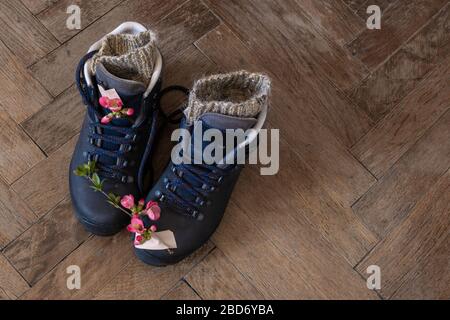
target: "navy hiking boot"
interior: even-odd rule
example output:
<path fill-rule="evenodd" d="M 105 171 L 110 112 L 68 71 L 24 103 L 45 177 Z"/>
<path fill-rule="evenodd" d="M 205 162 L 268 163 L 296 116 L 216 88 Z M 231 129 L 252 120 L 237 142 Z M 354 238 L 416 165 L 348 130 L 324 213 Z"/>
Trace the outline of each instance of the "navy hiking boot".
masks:
<path fill-rule="evenodd" d="M 117 233 L 129 223 L 129 217 L 121 211 L 111 205 L 105 195 L 111 193 L 121 196 L 131 194 L 136 197 L 145 196 L 153 179 L 151 165 L 152 147 L 155 139 L 159 109 L 159 95 L 161 87 L 161 78 L 162 58 L 156 46 L 154 34 L 138 23 L 126 22 L 92 46 L 87 55 L 82 58 L 76 72 L 77 85 L 87 110 L 70 166 L 70 192 L 76 216 L 88 231 L 97 235 L 105 236 Z M 92 182 L 84 177 L 74 174 L 78 167 L 88 163 L 93 164 L 97 174 L 103 183 L 102 192 L 92 190 Z"/>
<path fill-rule="evenodd" d="M 239 149 L 247 150 L 251 142 L 255 139 L 265 120 L 268 106 L 268 96 L 270 88 L 270 80 L 264 75 L 241 71 L 232 73 L 212 76 L 197 80 L 189 96 L 189 102 L 182 119 L 180 128 L 191 134 L 187 144 L 191 154 L 188 158 L 180 153 L 181 158 L 192 160 L 179 163 L 180 157 L 175 162 L 173 157 L 163 173 L 148 195 L 145 201 L 154 201 L 159 203 L 161 214 L 159 220 L 152 222 L 147 216 L 142 219 L 147 229 L 153 225 L 157 231 L 153 235 L 157 240 L 135 245 L 135 252 L 139 259 L 148 264 L 160 266 L 176 263 L 192 253 L 206 242 L 217 228 L 222 218 L 233 190 L 243 166 L 242 164 L 230 163 L 230 159 L 236 160 Z M 195 155 L 201 155 L 210 142 L 195 143 L 193 139 L 198 139 L 207 129 L 214 129 L 224 134 L 230 129 L 254 130 L 242 143 L 232 141 L 231 153 L 227 150 L 221 161 L 212 163 L 201 158 L 199 162 L 194 160 Z M 222 142 L 214 141 L 217 147 L 225 149 L 225 134 Z M 164 245 L 165 240 L 170 244 Z"/>

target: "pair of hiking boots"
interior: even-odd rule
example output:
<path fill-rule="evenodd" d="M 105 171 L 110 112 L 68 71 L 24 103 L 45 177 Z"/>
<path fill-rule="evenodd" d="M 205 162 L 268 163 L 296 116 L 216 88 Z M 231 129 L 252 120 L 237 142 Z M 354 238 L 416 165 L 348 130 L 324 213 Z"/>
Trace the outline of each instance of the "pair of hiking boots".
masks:
<path fill-rule="evenodd" d="M 159 266 L 176 263 L 203 245 L 219 225 L 235 184 L 242 168 L 240 164 L 175 163 L 172 159 L 155 183 L 151 164 L 158 130 L 167 117 L 160 110 L 161 96 L 172 90 L 182 90 L 189 95 L 187 106 L 183 111 L 180 127 L 192 133 L 200 123 L 203 131 L 213 128 L 224 132 L 228 129 L 254 129 L 257 134 L 266 119 L 270 81 L 265 75 L 243 71 L 206 77 L 196 81 L 191 91 L 179 87 L 171 87 L 161 90 L 163 59 L 157 47 L 155 35 L 140 24 L 133 22 L 126 22 L 91 46 L 87 54 L 81 59 L 76 72 L 76 81 L 87 111 L 70 166 L 70 191 L 75 214 L 87 230 L 96 235 L 105 236 L 116 234 L 130 223 L 130 217 L 119 207 L 120 201 L 117 196 L 133 195 L 124 200 L 132 202 L 127 207 L 138 211 L 148 204 L 155 205 L 153 214 L 160 216 L 153 220 L 147 214 L 142 217 L 143 226 L 137 225 L 132 241 L 137 256 L 145 263 Z M 151 231 L 154 235 L 148 245 L 135 240 L 140 236 L 138 228 Z M 258 135 L 252 135 L 241 144 L 235 144 L 234 149 L 247 148 Z M 193 153 L 201 151 L 205 145 L 195 146 L 190 140 Z M 89 171 L 91 165 L 91 173 L 73 174 L 82 167 Z M 134 199 L 146 198 L 138 204 L 134 204 Z"/>

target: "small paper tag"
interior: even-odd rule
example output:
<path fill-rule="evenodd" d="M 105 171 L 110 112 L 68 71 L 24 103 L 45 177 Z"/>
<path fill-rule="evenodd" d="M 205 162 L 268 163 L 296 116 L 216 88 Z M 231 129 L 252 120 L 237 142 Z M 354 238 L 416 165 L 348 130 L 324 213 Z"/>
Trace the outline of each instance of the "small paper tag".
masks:
<path fill-rule="evenodd" d="M 140 245 L 135 245 L 135 247 L 139 249 L 152 250 L 163 250 L 177 248 L 177 246 L 175 238 L 173 232 L 169 230 L 164 231 L 152 233 L 152 235 L 151 239 L 147 241 Z"/>
<path fill-rule="evenodd" d="M 100 93 L 102 97 L 106 97 L 112 100 L 113 99 L 117 99 L 121 100 L 121 99 L 117 92 L 114 88 L 106 90 L 100 85 L 98 85 L 98 88 Z"/>

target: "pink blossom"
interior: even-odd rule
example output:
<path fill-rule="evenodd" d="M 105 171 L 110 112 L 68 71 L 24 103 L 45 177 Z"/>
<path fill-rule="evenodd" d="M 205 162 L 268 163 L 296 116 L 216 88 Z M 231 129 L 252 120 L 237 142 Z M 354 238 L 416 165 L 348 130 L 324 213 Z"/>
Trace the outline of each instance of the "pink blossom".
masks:
<path fill-rule="evenodd" d="M 145 230 L 143 221 L 140 218 L 134 217 L 131 219 L 131 223 L 127 226 L 127 230 L 130 232 L 142 234 Z"/>
<path fill-rule="evenodd" d="M 156 221 L 160 218 L 160 213 L 161 211 L 159 206 L 157 202 L 153 201 L 151 201 L 147 203 L 146 208 L 146 212 L 148 216 L 151 220 Z"/>
<path fill-rule="evenodd" d="M 146 210 L 147 210 L 154 206 L 159 206 L 158 202 L 152 200 L 148 202 L 146 206 Z"/>
<path fill-rule="evenodd" d="M 134 113 L 134 109 L 132 108 L 128 108 L 127 110 L 126 108 L 126 113 L 128 116 L 132 116 Z"/>
<path fill-rule="evenodd" d="M 152 232 L 156 232 L 157 228 L 155 225 L 152 225 L 150 228 L 150 229 Z"/>
<path fill-rule="evenodd" d="M 121 205 L 125 208 L 129 209 L 133 208 L 133 207 L 135 204 L 134 196 L 130 194 L 131 195 L 126 195 L 122 197 L 121 201 Z"/>
<path fill-rule="evenodd" d="M 135 245 L 139 245 L 142 244 L 143 237 L 140 235 L 136 235 L 134 243 Z"/>
<path fill-rule="evenodd" d="M 103 124 L 107 124 L 111 121 L 111 117 L 107 116 L 103 116 L 105 117 L 102 117 L 101 122 Z"/>
<path fill-rule="evenodd" d="M 144 207 L 145 203 L 145 199 L 140 199 L 138 203 L 138 204 L 140 207 Z"/>
<path fill-rule="evenodd" d="M 108 107 L 111 111 L 116 112 L 120 111 L 122 108 L 123 104 L 121 100 L 117 98 L 115 99 L 109 100 L 109 104 Z"/>
<path fill-rule="evenodd" d="M 101 97 L 100 96 L 99 103 L 102 107 L 107 108 L 109 104 L 109 100 L 110 101 L 108 97 L 103 97 L 105 96 Z"/>

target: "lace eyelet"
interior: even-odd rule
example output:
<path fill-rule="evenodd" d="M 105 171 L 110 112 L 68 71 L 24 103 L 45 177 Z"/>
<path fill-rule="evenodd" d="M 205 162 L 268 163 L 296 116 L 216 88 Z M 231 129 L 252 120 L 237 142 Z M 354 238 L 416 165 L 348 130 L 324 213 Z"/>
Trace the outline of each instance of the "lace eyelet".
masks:
<path fill-rule="evenodd" d="M 197 211 L 196 211 L 197 213 L 195 217 L 194 218 L 198 221 L 202 221 L 204 218 L 204 214 L 200 213 Z"/>
<path fill-rule="evenodd" d="M 177 186 L 174 186 L 169 183 L 171 182 L 167 183 L 165 187 L 166 187 L 167 190 L 174 192 L 177 190 Z"/>
<path fill-rule="evenodd" d="M 131 176 L 122 176 L 120 180 L 121 180 L 122 183 L 132 183 L 134 180 L 135 179 Z"/>
<path fill-rule="evenodd" d="M 205 202 L 204 200 L 198 197 L 195 199 L 195 202 L 201 206 L 204 206 Z"/>

